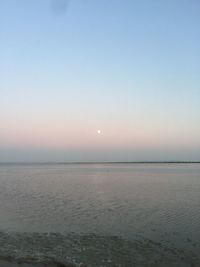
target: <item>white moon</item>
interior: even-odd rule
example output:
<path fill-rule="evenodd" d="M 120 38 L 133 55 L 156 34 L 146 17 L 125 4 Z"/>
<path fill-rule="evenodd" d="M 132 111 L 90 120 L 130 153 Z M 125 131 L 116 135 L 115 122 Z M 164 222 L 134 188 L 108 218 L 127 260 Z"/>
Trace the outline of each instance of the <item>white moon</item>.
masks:
<path fill-rule="evenodd" d="M 98 130 L 97 133 L 100 134 L 101 134 L 101 130 Z"/>

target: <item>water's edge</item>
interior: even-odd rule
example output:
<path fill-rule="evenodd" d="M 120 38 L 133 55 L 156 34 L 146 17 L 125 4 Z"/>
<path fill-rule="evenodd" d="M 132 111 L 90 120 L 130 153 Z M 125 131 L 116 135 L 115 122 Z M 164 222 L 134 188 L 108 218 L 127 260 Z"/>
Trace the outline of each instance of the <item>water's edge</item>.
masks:
<path fill-rule="evenodd" d="M 74 267 L 84 265 L 94 267 L 112 267 L 149 266 L 157 266 L 161 267 L 168 266 L 199 266 L 200 260 L 200 253 L 195 253 L 191 250 L 179 249 L 167 246 L 159 242 L 155 242 L 148 239 L 129 241 L 119 237 L 113 236 L 103 236 L 92 234 L 85 235 L 50 233 L 12 233 L 0 232 L 0 266 L 11 267 L 19 266 L 23 267 L 42 266 L 59 266 Z"/>

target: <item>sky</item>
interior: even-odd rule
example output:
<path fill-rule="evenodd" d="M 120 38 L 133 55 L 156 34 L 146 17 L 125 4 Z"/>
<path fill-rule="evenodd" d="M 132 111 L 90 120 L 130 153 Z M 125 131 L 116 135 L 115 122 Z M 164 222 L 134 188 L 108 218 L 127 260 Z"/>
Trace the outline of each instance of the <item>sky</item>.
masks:
<path fill-rule="evenodd" d="M 176 160 L 200 160 L 200 9 L 200 2 L 195 0 L 58 0 L 0 0 L 0 162 L 27 161 L 151 161 Z"/>

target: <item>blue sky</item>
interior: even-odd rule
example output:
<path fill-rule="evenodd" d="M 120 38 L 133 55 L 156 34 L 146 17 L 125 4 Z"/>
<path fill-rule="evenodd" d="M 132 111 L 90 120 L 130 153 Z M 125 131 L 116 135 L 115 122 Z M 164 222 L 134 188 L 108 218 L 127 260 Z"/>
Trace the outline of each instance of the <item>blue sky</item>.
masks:
<path fill-rule="evenodd" d="M 71 0 L 67 1 L 33 0 L 0 0 L 0 7 L 0 122 L 2 129 L 0 133 L 0 161 L 41 160 L 81 161 L 95 160 L 200 160 L 200 77 L 199 73 L 200 69 L 200 5 L 199 1 L 173 0 L 164 1 L 160 0 L 127 0 L 123 1 L 113 0 Z M 97 129 L 101 129 L 101 135 L 97 134 Z"/>

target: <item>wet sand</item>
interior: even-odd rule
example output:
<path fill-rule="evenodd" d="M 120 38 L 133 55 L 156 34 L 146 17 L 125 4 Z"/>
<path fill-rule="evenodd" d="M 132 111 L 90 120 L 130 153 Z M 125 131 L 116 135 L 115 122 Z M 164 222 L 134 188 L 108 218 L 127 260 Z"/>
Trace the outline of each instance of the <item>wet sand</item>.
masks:
<path fill-rule="evenodd" d="M 10 259 L 0 259 L 0 267 L 76 267 L 76 265 L 72 264 L 68 264 L 52 262 L 39 263 L 35 262 L 32 263 L 24 261 L 17 261 Z M 79 266 L 81 266 L 80 264 Z M 84 265 L 83 267 L 85 267 Z"/>
<path fill-rule="evenodd" d="M 179 266 L 184 267 L 199 267 L 200 261 L 200 248 L 196 246 L 196 251 L 179 249 L 172 246 L 167 246 L 163 243 L 156 242 L 148 239 L 130 241 L 114 236 L 104 236 L 92 234 L 85 235 L 69 234 L 64 235 L 56 233 L 8 233 L 0 232 L 0 267 L 80 267 L 134 267 L 175 267 Z"/>
<path fill-rule="evenodd" d="M 69 267 L 67 266 L 71 267 L 68 265 L 55 265 L 53 264 L 54 265 L 50 264 L 52 265 L 47 264 L 49 265 L 43 264 L 33 264 L 35 265 L 31 264 L 21 263 L 20 264 L 12 262 L 2 261 L 0 259 L 0 267 L 63 267 L 61 266 L 66 267 L 64 266 Z"/>

